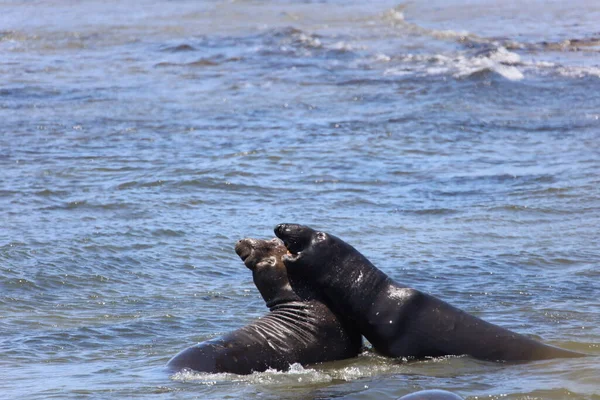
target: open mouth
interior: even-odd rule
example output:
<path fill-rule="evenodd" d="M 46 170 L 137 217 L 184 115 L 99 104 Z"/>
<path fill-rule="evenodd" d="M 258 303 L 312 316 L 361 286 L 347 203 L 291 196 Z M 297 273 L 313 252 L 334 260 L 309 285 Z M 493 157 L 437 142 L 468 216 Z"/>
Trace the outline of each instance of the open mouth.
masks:
<path fill-rule="evenodd" d="M 292 255 L 300 253 L 303 249 L 304 246 L 296 240 L 293 240 L 296 238 L 291 238 L 283 241 L 285 246 Z"/>
<path fill-rule="evenodd" d="M 284 245 L 286 246 L 287 250 L 286 254 L 283 257 L 284 260 L 292 261 L 296 261 L 297 260 L 301 257 L 302 253 L 300 250 L 296 248 L 295 243 L 291 243 L 287 241 L 284 241 Z"/>
<path fill-rule="evenodd" d="M 242 260 L 244 263 L 249 256 L 250 256 L 250 252 L 240 255 L 241 260 Z"/>
<path fill-rule="evenodd" d="M 295 254 L 288 251 L 283 257 L 283 260 L 286 261 L 297 261 L 301 256 L 301 252 Z"/>
<path fill-rule="evenodd" d="M 245 240 L 241 240 L 236 244 L 235 249 L 236 252 L 243 262 L 245 262 L 248 257 L 252 254 L 252 247 L 247 244 Z"/>
<path fill-rule="evenodd" d="M 310 244 L 312 231 L 300 225 L 294 224 L 280 224 L 275 227 L 274 231 L 277 237 L 283 240 L 283 242 L 288 251 L 284 257 L 284 261 L 295 261 L 302 257 L 302 253 Z"/>

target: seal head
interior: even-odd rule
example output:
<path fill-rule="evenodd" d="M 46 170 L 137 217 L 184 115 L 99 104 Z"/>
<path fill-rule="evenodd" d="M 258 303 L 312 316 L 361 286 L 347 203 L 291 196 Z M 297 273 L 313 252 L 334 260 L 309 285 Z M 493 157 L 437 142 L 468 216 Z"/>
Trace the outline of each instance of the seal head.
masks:
<path fill-rule="evenodd" d="M 235 251 L 245 264 L 252 272 L 254 282 L 269 309 L 279 304 L 302 300 L 294 291 L 291 286 L 288 277 L 287 272 L 282 260 L 287 251 L 282 240 L 275 238 L 268 240 L 261 240 L 250 238 L 239 240 L 235 247 Z"/>

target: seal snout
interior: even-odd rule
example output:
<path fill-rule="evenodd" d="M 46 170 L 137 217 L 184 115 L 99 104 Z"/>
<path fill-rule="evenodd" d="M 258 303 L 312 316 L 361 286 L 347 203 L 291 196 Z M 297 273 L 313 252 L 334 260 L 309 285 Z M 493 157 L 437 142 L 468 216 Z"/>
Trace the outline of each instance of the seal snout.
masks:
<path fill-rule="evenodd" d="M 310 242 L 312 235 L 312 231 L 310 228 L 296 224 L 288 224 L 284 223 L 276 226 L 274 230 L 276 236 L 283 240 L 285 247 L 293 254 L 297 254 L 303 250 Z"/>
<path fill-rule="evenodd" d="M 236 243 L 235 247 L 235 251 L 242 260 L 242 261 L 246 261 L 246 260 L 252 253 L 253 248 L 253 244 L 251 239 L 241 239 Z"/>
<path fill-rule="evenodd" d="M 292 224 L 289 224 L 283 223 L 278 225 L 274 228 L 274 232 L 276 236 L 285 241 L 285 236 L 286 236 L 292 232 L 292 228 L 296 225 Z"/>

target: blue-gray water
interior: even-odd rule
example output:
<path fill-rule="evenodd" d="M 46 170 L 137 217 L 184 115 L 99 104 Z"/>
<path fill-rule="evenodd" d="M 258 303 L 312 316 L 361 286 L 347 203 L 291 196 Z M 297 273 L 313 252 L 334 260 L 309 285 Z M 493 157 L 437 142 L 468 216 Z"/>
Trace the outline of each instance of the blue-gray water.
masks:
<path fill-rule="evenodd" d="M 312 398 L 393 399 L 418 389 L 443 388 L 471 399 L 600 399 L 600 33 L 600 7 L 595 0 L 505 2 L 497 0 L 463 0 L 398 3 L 386 1 L 137 1 L 36 2 L 0 0 L 0 397 L 37 399 Z M 308 224 L 346 239 L 396 280 L 428 292 L 485 319 L 554 344 L 593 355 L 587 358 L 501 365 L 460 358 L 404 363 L 367 354 L 345 362 L 247 376 L 187 374 L 170 375 L 161 368 L 172 355 L 192 344 L 237 328 L 267 312 L 247 270 L 232 250 L 237 239 L 247 236 L 271 238 L 273 225 L 284 221 Z"/>

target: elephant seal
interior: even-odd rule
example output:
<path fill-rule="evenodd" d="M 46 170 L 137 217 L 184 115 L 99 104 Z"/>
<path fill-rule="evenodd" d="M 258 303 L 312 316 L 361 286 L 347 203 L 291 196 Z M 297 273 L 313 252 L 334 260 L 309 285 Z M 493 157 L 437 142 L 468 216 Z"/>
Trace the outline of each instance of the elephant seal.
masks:
<path fill-rule="evenodd" d="M 378 352 L 385 356 L 414 358 L 437 357 L 449 355 L 468 355 L 478 359 L 493 361 L 521 361 L 568 357 L 578 357 L 586 355 L 547 345 L 477 318 L 437 298 L 414 289 L 400 285 L 374 266 L 370 261 L 350 245 L 335 236 L 296 224 L 281 224 L 275 227 L 275 234 L 283 240 L 290 253 L 283 258 L 291 279 L 304 279 L 323 293 L 324 299 L 332 310 L 350 319 Z"/>
<path fill-rule="evenodd" d="M 345 325 L 305 284 L 291 285 L 281 258 L 287 251 L 281 240 L 275 238 L 271 240 L 242 239 L 235 246 L 236 252 L 252 272 L 254 282 L 271 312 L 252 323 L 221 337 L 206 341 L 182 351 L 168 362 L 167 367 L 172 370 L 191 369 L 199 372 L 247 374 L 264 371 L 268 369 L 287 370 L 291 364 L 298 363 L 303 365 L 349 358 L 357 356 L 362 346 L 362 336 L 357 330 Z"/>
<path fill-rule="evenodd" d="M 424 390 L 405 395 L 397 400 L 463 400 L 463 398 L 451 392 L 443 390 Z"/>

